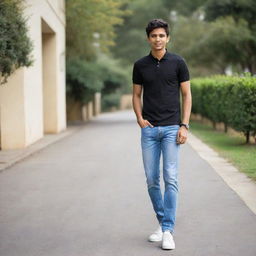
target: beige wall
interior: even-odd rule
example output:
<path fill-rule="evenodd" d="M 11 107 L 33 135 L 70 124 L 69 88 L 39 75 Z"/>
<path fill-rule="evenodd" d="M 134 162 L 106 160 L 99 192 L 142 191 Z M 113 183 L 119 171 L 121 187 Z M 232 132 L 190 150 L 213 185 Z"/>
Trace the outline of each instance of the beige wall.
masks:
<path fill-rule="evenodd" d="M 121 96 L 120 101 L 120 109 L 123 110 L 128 109 L 132 109 L 132 94 L 125 94 Z"/>
<path fill-rule="evenodd" d="M 15 74 L 8 79 L 8 85 L 6 84 L 0 86 L 0 104 L 1 104 L 0 108 L 1 114 L 0 112 L 1 138 L 1 146 L 11 145 L 15 145 L 18 149 L 24 145 L 25 137 L 25 117 L 24 94 L 24 86 L 15 86 L 20 85 L 24 78 L 24 73 L 22 69 L 21 69 L 17 71 L 16 70 Z M 11 115 L 9 111 L 15 111 L 15 114 Z"/>
<path fill-rule="evenodd" d="M 28 19 L 29 35 L 33 42 L 34 47 L 32 55 L 34 60 L 33 66 L 28 68 L 22 68 L 18 70 L 9 78 L 8 83 L 0 87 L 1 135 L 1 149 L 7 149 L 20 148 L 25 147 L 41 138 L 46 133 L 58 133 L 66 128 L 66 111 L 65 88 L 65 23 L 64 0 L 27 0 L 26 3 L 25 15 Z"/>
<path fill-rule="evenodd" d="M 95 93 L 94 98 L 93 105 L 94 103 L 93 114 L 93 115 L 97 116 L 98 115 L 101 113 L 101 94 L 102 93 L 99 92 Z"/>

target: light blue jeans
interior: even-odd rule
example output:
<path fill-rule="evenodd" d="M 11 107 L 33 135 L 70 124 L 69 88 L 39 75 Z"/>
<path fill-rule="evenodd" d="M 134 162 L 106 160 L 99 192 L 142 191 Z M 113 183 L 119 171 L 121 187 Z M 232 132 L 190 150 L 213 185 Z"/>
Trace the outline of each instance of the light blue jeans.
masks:
<path fill-rule="evenodd" d="M 148 191 L 155 212 L 159 223 L 162 227 L 162 231 L 170 230 L 173 233 L 175 223 L 178 192 L 178 162 L 180 145 L 176 143 L 176 139 L 179 128 L 179 125 L 171 125 L 167 126 L 156 126 L 152 128 L 149 126 L 141 128 L 141 142 L 143 161 Z M 160 186 L 160 160 L 161 152 L 163 159 L 163 176 L 165 187 L 163 199 Z"/>

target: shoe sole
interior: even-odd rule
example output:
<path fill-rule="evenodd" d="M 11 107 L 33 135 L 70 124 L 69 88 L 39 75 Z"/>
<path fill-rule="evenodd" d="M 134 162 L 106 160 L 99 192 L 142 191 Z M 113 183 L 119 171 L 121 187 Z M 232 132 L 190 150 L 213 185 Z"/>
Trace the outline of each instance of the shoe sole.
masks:
<path fill-rule="evenodd" d="M 171 245 L 164 245 L 164 243 L 162 243 L 162 249 L 165 250 L 174 250 L 175 248 L 175 243 L 174 243 Z"/>
<path fill-rule="evenodd" d="M 163 247 L 162 245 L 162 249 L 165 250 L 174 250 L 175 248 L 176 247 L 172 248 L 168 247 Z"/>
<path fill-rule="evenodd" d="M 162 241 L 162 238 L 158 240 L 152 240 L 148 239 L 149 242 L 158 242 Z"/>

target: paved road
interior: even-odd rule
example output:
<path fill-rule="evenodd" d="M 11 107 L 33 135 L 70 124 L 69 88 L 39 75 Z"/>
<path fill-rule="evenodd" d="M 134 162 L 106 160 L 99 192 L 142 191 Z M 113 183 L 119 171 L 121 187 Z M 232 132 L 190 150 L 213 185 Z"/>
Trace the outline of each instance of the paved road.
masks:
<path fill-rule="evenodd" d="M 0 174 L 0 256 L 7 256 L 153 256 L 162 255 L 197 256 L 256 256 L 256 217 L 206 162 L 187 144 L 182 146 L 182 159 L 179 176 L 180 182 L 180 191 L 177 222 L 175 231 L 176 251 L 162 251 L 159 243 L 150 243 L 146 240 L 149 233 L 154 230 L 157 225 L 147 193 L 140 148 L 140 130 L 137 126 L 132 112 L 122 112 L 102 115 L 74 134 L 44 149 Z"/>

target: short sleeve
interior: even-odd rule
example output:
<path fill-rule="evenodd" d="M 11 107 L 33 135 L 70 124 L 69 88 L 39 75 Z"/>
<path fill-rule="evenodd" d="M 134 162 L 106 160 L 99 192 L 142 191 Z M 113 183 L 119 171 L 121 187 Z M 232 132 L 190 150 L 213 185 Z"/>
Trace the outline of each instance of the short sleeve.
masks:
<path fill-rule="evenodd" d="M 138 65 L 135 63 L 133 67 L 133 74 L 132 78 L 133 84 L 137 84 L 142 85 L 143 83 L 142 75 L 141 74 L 138 68 Z"/>
<path fill-rule="evenodd" d="M 179 83 L 187 81 L 189 81 L 190 77 L 188 68 L 186 63 L 184 59 L 183 58 L 179 61 L 178 76 Z"/>

